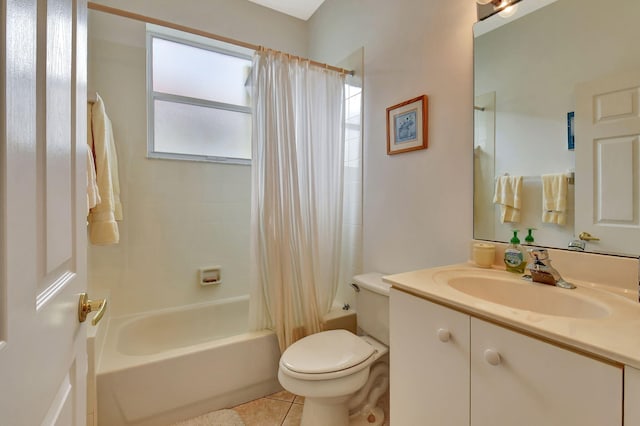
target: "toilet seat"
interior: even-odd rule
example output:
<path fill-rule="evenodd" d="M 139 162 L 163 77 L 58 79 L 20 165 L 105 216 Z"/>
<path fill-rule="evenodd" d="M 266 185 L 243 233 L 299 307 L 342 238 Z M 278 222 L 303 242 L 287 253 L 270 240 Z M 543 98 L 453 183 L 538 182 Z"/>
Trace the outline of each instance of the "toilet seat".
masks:
<path fill-rule="evenodd" d="M 305 337 L 287 348 L 281 357 L 280 366 L 283 373 L 289 376 L 305 380 L 327 380 L 346 376 L 357 372 L 367 367 L 380 356 L 381 352 L 386 352 L 386 347 L 377 347 L 381 344 L 374 345 L 371 339 L 363 339 L 345 330 L 330 330 Z"/>

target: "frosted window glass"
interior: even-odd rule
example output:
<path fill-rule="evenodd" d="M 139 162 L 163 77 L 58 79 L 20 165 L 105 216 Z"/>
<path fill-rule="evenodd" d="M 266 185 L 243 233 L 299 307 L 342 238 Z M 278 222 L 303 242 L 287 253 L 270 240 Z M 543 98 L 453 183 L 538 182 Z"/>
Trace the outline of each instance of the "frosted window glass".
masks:
<path fill-rule="evenodd" d="M 250 96 L 245 84 L 251 68 L 251 60 L 240 58 L 158 38 L 153 38 L 153 91 L 243 106 L 250 106 Z"/>
<path fill-rule="evenodd" d="M 346 115 L 345 119 L 347 124 L 360 125 L 361 101 L 361 96 L 359 92 L 352 96 L 347 98 L 345 108 Z M 346 86 L 351 88 L 354 86 Z M 350 91 L 353 89 L 349 89 Z"/>
<path fill-rule="evenodd" d="M 154 105 L 155 152 L 211 156 L 246 159 L 251 159 L 251 115 L 247 113 L 155 100 Z"/>

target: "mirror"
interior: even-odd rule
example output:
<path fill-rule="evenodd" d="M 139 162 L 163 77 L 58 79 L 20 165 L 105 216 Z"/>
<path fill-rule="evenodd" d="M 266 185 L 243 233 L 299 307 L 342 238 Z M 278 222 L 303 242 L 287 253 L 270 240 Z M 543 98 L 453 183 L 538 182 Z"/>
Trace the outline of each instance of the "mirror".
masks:
<path fill-rule="evenodd" d="M 474 150 L 474 239 L 508 242 L 514 229 L 520 229 L 519 237 L 523 243 L 527 228 L 534 228 L 535 245 L 568 249 L 570 241 L 579 246 L 584 243 L 585 251 L 636 256 L 640 253 L 640 145 L 640 50 L 637 45 L 636 27 L 640 16 L 640 0 L 619 0 L 613 3 L 593 0 L 523 0 L 518 3 L 518 11 L 508 19 L 496 14 L 474 25 L 474 85 L 475 89 Z M 566 196 L 565 223 L 561 225 L 542 222 L 542 178 L 543 174 L 566 174 L 568 183 Z M 520 220 L 516 223 L 501 223 L 500 208 L 493 203 L 496 178 L 505 175 L 522 176 Z M 580 241 L 579 234 L 585 231 L 601 240 Z M 575 149 L 570 145 L 572 132 Z"/>

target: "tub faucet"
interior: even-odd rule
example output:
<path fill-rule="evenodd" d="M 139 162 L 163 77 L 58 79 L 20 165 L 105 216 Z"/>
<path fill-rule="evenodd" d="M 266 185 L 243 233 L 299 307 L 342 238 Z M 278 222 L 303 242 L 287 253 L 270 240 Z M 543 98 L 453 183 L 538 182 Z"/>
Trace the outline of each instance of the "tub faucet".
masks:
<path fill-rule="evenodd" d="M 564 280 L 556 269 L 551 266 L 551 261 L 549 257 L 547 249 L 531 249 L 528 251 L 531 261 L 527 266 L 527 268 L 531 274 L 532 281 L 535 282 L 552 285 L 567 289 L 574 289 L 576 286 Z"/>

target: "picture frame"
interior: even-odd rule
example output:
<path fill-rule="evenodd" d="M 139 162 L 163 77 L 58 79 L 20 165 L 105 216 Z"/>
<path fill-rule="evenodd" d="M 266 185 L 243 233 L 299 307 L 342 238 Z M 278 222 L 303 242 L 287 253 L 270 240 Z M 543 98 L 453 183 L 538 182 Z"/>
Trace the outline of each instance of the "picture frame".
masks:
<path fill-rule="evenodd" d="M 567 143 L 568 150 L 572 151 L 575 150 L 575 129 L 574 125 L 575 117 L 575 112 L 567 112 L 567 134 L 568 138 Z"/>
<path fill-rule="evenodd" d="M 427 95 L 423 95 L 387 108 L 387 155 L 392 155 L 412 151 L 426 149 L 428 146 L 428 99 Z"/>

